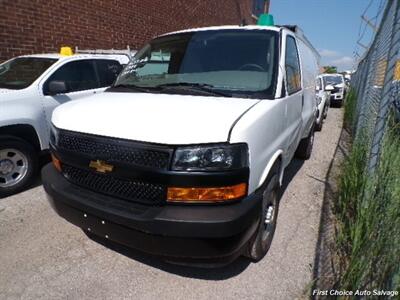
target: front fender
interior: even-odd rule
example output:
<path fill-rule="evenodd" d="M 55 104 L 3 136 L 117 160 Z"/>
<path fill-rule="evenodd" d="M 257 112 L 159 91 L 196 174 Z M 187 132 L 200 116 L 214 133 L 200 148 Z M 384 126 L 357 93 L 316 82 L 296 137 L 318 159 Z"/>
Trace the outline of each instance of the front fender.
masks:
<path fill-rule="evenodd" d="M 273 155 L 269 161 L 262 174 L 259 181 L 258 187 L 259 187 L 264 183 L 268 176 L 272 168 L 276 162 L 282 158 L 283 150 L 279 149 Z M 282 164 L 283 163 L 279 162 L 280 168 L 278 176 L 279 176 L 279 184 L 282 185 L 283 177 L 283 169 Z"/>
<path fill-rule="evenodd" d="M 47 130 L 45 124 L 44 116 L 42 111 L 36 108 L 31 110 L 28 108 L 32 106 L 25 107 L 27 106 L 17 104 L 17 105 L 8 103 L 6 104 L 0 104 L 3 106 L 7 105 L 6 109 L 0 109 L 0 128 L 3 128 L 7 126 L 18 125 L 28 125 L 33 127 L 39 139 L 40 146 L 41 150 L 48 149 L 48 143 Z"/>
<path fill-rule="evenodd" d="M 270 170 L 277 159 L 281 158 L 281 166 L 287 166 L 289 159 L 287 152 L 288 131 L 285 128 L 284 115 L 285 117 L 285 102 L 281 99 L 277 99 L 273 101 L 262 101 L 253 107 L 237 122 L 233 128 L 230 140 L 231 143 L 247 143 L 249 150 L 249 164 L 250 168 L 249 187 L 249 193 L 253 192 L 261 186 L 267 177 Z M 280 182 L 283 175 L 280 173 Z"/>

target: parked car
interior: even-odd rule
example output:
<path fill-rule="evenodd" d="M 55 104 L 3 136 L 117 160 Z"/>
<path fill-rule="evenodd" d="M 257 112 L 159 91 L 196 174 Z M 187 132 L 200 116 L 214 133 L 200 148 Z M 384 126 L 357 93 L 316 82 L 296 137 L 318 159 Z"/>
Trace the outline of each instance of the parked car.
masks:
<path fill-rule="evenodd" d="M 49 148 L 50 120 L 53 109 L 60 104 L 104 91 L 106 87 L 111 85 L 122 69 L 122 64 L 128 64 L 129 58 L 125 55 L 108 55 L 80 54 L 72 55 L 50 54 L 36 54 L 17 57 L 0 64 L 0 197 L 21 191 L 30 183 L 38 169 L 38 157 L 41 152 Z"/>
<path fill-rule="evenodd" d="M 345 98 L 346 88 L 345 82 L 344 80 L 344 76 L 340 74 L 326 74 L 322 75 L 323 80 L 326 87 L 331 86 L 334 88 L 330 90 L 331 94 L 331 105 L 335 105 L 336 106 L 341 107 Z"/>
<path fill-rule="evenodd" d="M 315 126 L 316 131 L 321 131 L 323 126 L 323 123 L 327 116 L 329 107 L 330 107 L 330 93 L 329 89 L 333 90 L 333 87 L 328 87 L 328 90 L 327 90 L 323 79 L 321 75 L 317 77 L 316 82 L 316 92 L 317 110 L 317 114 Z"/>
<path fill-rule="evenodd" d="M 296 153 L 298 158 L 308 159 L 312 153 L 316 112 L 315 91 L 315 80 L 319 70 L 317 52 L 296 27 L 260 26 L 223 26 L 187 30 L 162 35 L 149 42 L 122 71 L 114 85 L 104 93 L 58 107 L 53 113 L 51 147 L 53 162 L 42 169 L 43 184 L 52 206 L 59 215 L 92 235 L 160 256 L 171 262 L 210 265 L 228 263 L 243 253 L 255 261 L 261 260 L 270 247 L 276 226 L 279 203 L 278 191 L 282 183 L 285 169 Z"/>

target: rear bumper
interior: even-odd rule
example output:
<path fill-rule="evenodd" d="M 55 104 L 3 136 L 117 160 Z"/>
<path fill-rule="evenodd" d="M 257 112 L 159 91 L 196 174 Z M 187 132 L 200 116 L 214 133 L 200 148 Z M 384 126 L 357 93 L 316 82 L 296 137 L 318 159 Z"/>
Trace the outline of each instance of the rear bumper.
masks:
<path fill-rule="evenodd" d="M 127 202 L 84 189 L 70 183 L 49 163 L 42 171 L 43 185 L 52 206 L 59 215 L 70 222 L 93 234 L 144 252 L 173 259 L 178 258 L 194 263 L 213 258 L 224 260 L 228 262 L 236 258 L 242 251 L 255 232 L 259 221 L 259 214 L 262 197 L 260 193 L 255 193 L 236 203 L 225 205 L 211 205 L 207 206 L 181 205 L 149 206 L 134 203 L 124 206 Z"/>

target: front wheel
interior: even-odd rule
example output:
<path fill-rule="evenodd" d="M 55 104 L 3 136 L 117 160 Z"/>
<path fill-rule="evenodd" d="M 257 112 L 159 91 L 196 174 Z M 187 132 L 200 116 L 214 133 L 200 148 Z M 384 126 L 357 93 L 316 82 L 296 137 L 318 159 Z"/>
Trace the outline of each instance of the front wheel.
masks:
<path fill-rule="evenodd" d="M 266 254 L 271 246 L 276 227 L 279 206 L 278 193 L 279 184 L 278 179 L 278 175 L 274 174 L 270 180 L 268 184 L 263 193 L 263 197 L 261 210 L 260 215 L 260 221 L 259 226 L 257 230 L 256 235 L 252 241 L 249 245 L 247 256 L 254 261 L 258 261 L 262 259 Z"/>
<path fill-rule="evenodd" d="M 301 140 L 298 147 L 296 151 L 296 156 L 301 159 L 308 160 L 311 156 L 312 151 L 314 142 L 314 128 L 311 128 L 309 135 L 305 138 Z"/>
<path fill-rule="evenodd" d="M 315 131 L 321 131 L 323 126 L 323 122 L 324 120 L 323 116 L 321 116 L 320 121 L 320 122 L 315 124 Z"/>
<path fill-rule="evenodd" d="M 323 118 L 326 119 L 328 114 L 328 106 L 330 105 L 325 105 L 324 107 Z"/>
<path fill-rule="evenodd" d="M 37 172 L 38 166 L 38 158 L 35 149 L 28 143 L 23 140 L 15 138 L 10 138 L 0 138 L 0 197 L 4 197 L 21 191 L 29 185 Z"/>

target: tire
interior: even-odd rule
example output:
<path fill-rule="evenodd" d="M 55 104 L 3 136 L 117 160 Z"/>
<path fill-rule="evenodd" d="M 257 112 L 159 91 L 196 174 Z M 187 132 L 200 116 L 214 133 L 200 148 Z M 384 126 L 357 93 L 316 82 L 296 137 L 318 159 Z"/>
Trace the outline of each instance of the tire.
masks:
<path fill-rule="evenodd" d="M 320 122 L 315 124 L 315 131 L 321 131 L 323 126 L 324 117 L 322 115 L 320 121 Z"/>
<path fill-rule="evenodd" d="M 326 119 L 328 114 L 328 107 L 330 106 L 326 105 L 325 106 L 323 112 L 323 119 Z"/>
<path fill-rule="evenodd" d="M 23 190 L 31 183 L 38 170 L 38 158 L 37 151 L 28 143 L 21 139 L 10 137 L 0 137 L 0 198 L 14 194 Z"/>
<path fill-rule="evenodd" d="M 263 197 L 260 214 L 260 221 L 255 237 L 251 241 L 248 246 L 248 250 L 246 256 L 254 262 L 260 261 L 267 253 L 272 243 L 272 242 L 276 227 L 279 208 L 279 198 L 278 200 L 279 189 L 278 174 L 274 173 L 269 180 L 267 179 L 268 184 L 266 186 L 263 192 Z"/>
<path fill-rule="evenodd" d="M 312 128 L 309 133 L 308 137 L 305 138 L 301 140 L 295 154 L 296 156 L 297 157 L 304 160 L 308 160 L 311 156 L 312 151 L 314 142 L 314 128 Z"/>

